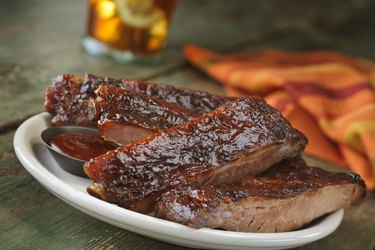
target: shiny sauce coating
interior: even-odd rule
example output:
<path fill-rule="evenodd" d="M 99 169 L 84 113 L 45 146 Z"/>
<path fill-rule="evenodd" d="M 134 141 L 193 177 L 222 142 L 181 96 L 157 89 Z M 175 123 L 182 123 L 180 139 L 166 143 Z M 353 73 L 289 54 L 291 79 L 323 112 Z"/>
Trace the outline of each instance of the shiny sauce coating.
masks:
<path fill-rule="evenodd" d="M 110 150 L 115 149 L 116 145 L 110 142 L 104 141 L 100 136 L 93 134 L 89 134 L 78 133 L 74 134 L 60 134 L 53 137 L 49 143 L 52 148 L 57 151 L 65 155 L 73 157 L 78 159 L 87 161 L 93 158 L 103 154 Z"/>
<path fill-rule="evenodd" d="M 273 147 L 279 147 L 286 142 L 296 146 L 295 154 L 300 152 L 306 143 L 305 137 L 299 132 L 291 127 L 278 111 L 274 109 L 263 100 L 256 97 L 245 97 L 229 103 L 211 112 L 179 125 L 151 135 L 146 138 L 122 146 L 90 161 L 84 165 L 84 171 L 95 183 L 86 190 L 92 195 L 98 196 L 102 199 L 139 212 L 147 213 L 152 211 L 155 200 L 160 194 L 173 187 L 188 184 L 202 183 L 220 172 L 226 165 L 246 157 L 251 158 L 253 153 Z"/>

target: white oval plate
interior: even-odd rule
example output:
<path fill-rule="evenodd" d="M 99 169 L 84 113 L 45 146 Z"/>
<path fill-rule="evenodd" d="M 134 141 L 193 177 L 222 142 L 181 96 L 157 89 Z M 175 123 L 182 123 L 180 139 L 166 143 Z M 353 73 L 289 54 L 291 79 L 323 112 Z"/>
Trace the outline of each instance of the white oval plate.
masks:
<path fill-rule="evenodd" d="M 72 175 L 61 169 L 42 143 L 40 136 L 41 132 L 50 125 L 51 116 L 47 113 L 41 113 L 26 120 L 17 130 L 14 139 L 14 148 L 18 158 L 28 172 L 53 194 L 79 210 L 103 221 L 127 230 L 155 239 L 179 245 L 197 248 L 234 249 L 282 249 L 300 246 L 320 239 L 332 233 L 339 225 L 343 217 L 343 208 L 337 211 L 316 220 L 303 229 L 295 231 L 279 233 L 246 233 L 209 229 L 195 229 L 176 223 L 137 213 L 97 199 L 89 195 L 86 191 L 86 187 L 90 184 L 90 180 Z"/>

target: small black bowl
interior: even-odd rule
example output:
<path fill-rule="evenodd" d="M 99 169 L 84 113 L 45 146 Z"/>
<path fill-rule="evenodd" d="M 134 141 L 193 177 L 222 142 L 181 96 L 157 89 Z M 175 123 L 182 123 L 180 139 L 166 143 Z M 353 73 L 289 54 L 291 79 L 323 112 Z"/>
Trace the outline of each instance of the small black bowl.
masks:
<path fill-rule="evenodd" d="M 59 134 L 74 134 L 78 133 L 99 135 L 98 130 L 93 128 L 73 126 L 60 126 L 56 127 L 50 127 L 41 132 L 41 137 L 42 141 L 49 151 L 57 161 L 62 168 L 66 171 L 72 174 L 82 177 L 88 178 L 86 174 L 84 173 L 83 166 L 87 161 L 72 157 L 61 153 L 52 148 L 49 143 L 53 137 Z"/>

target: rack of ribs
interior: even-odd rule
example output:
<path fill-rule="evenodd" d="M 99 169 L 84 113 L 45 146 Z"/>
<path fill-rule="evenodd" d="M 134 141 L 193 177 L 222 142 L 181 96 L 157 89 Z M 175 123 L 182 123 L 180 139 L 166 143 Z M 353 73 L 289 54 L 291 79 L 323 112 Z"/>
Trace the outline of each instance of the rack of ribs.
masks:
<path fill-rule="evenodd" d="M 292 128 L 279 112 L 266 104 L 264 100 L 256 97 L 245 97 L 228 103 L 212 112 L 200 116 L 178 126 L 153 134 L 148 137 L 120 147 L 101 156 L 90 160 L 84 167 L 84 171 L 93 181 L 92 185 L 86 189 L 92 195 L 104 200 L 135 211 L 146 213 L 153 211 L 156 198 L 169 189 L 177 186 L 191 184 L 202 185 L 235 181 L 242 177 L 259 173 L 285 158 L 295 156 L 303 150 L 307 142 L 306 138 L 298 131 Z"/>
<path fill-rule="evenodd" d="M 49 88 L 47 88 L 45 96 L 45 110 L 53 116 L 52 121 L 52 125 L 67 125 L 96 126 L 96 121 L 89 118 L 88 114 L 89 100 L 96 97 L 95 92 L 100 85 L 120 87 L 133 93 L 143 94 L 153 98 L 176 104 L 186 109 L 189 109 L 196 113 L 201 114 L 212 111 L 230 101 L 234 100 L 235 98 L 213 95 L 206 92 L 198 91 L 166 85 L 143 81 L 120 79 L 114 79 L 106 77 L 102 77 L 86 74 L 84 78 L 79 76 L 68 74 L 63 74 L 56 77 Z"/>
<path fill-rule="evenodd" d="M 156 203 L 155 216 L 161 218 L 187 225 L 196 228 L 204 227 L 246 232 L 280 232 L 294 230 L 323 215 L 358 202 L 365 196 L 365 186 L 363 180 L 356 174 L 350 172 L 342 173 L 333 173 L 317 168 L 307 166 L 302 159 L 295 159 L 285 160 L 256 177 L 248 176 L 237 182 L 199 187 L 190 186 L 178 187 L 163 194 Z"/>
<path fill-rule="evenodd" d="M 166 102 L 160 99 L 156 99 L 143 94 L 133 93 L 118 87 L 102 85 L 100 85 L 96 91 L 96 99 L 92 99 L 89 105 L 89 114 L 92 120 L 96 120 L 98 128 L 102 137 L 106 140 L 114 142 L 118 144 L 126 144 L 138 139 L 144 138 L 152 134 L 188 121 L 199 115 L 191 110 L 170 102 Z"/>

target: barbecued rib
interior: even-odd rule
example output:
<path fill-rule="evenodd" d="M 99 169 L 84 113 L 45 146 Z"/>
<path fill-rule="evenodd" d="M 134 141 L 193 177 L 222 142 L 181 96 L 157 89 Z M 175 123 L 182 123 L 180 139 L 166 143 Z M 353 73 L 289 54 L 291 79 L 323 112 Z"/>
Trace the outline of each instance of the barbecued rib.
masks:
<path fill-rule="evenodd" d="M 151 82 L 134 80 L 122 80 L 123 87 L 128 90 L 136 93 L 140 93 L 145 94 L 152 97 L 164 100 L 168 102 L 177 104 L 187 109 L 193 110 L 195 113 L 201 114 L 208 113 L 225 104 L 238 98 L 233 97 L 229 97 L 217 95 L 213 95 L 206 92 L 189 89 L 180 87 L 176 87 L 169 85 L 160 84 Z"/>
<path fill-rule="evenodd" d="M 154 98 L 161 99 L 168 102 L 177 104 L 187 109 L 192 110 L 197 113 L 202 114 L 210 112 L 228 102 L 237 99 L 234 97 L 230 97 L 215 95 L 206 92 L 168 85 L 148 81 L 120 79 L 117 80 L 106 77 L 95 76 L 87 74 L 84 79 L 97 85 L 101 84 L 108 85 L 113 85 L 113 83 L 120 84 L 125 89 L 131 92 L 144 94 Z"/>
<path fill-rule="evenodd" d="M 90 99 L 95 97 L 95 91 L 99 85 L 114 86 L 123 88 L 134 93 L 144 94 L 154 98 L 161 99 L 165 101 L 177 104 L 187 109 L 190 109 L 199 114 L 210 112 L 220 106 L 235 98 L 214 95 L 204 92 L 170 86 L 142 81 L 118 79 L 119 80 L 106 77 L 102 77 L 86 74 L 84 78 L 69 74 L 64 74 L 56 77 L 46 92 L 45 99 L 45 110 L 53 115 L 52 124 L 56 125 L 73 124 L 85 126 L 96 126 L 96 121 L 89 120 L 88 113 L 88 104 Z"/>
<path fill-rule="evenodd" d="M 301 152 L 307 143 L 306 138 L 298 131 L 292 128 L 279 112 L 266 104 L 264 100 L 256 97 L 246 97 L 224 105 L 210 113 L 198 117 L 188 122 L 152 135 L 147 138 L 123 146 L 106 154 L 93 159 L 84 166 L 85 173 L 93 180 L 94 184 L 86 189 L 89 193 L 109 202 L 118 204 L 120 206 L 144 213 L 152 211 L 157 197 L 170 188 L 184 184 L 208 184 L 232 181 L 249 174 L 258 174 L 282 159 L 293 156 Z"/>
<path fill-rule="evenodd" d="M 96 91 L 97 98 L 90 103 L 90 112 L 93 120 L 98 120 L 98 128 L 102 137 L 107 140 L 121 144 L 126 144 L 137 139 L 144 138 L 152 134 L 171 127 L 181 124 L 198 116 L 198 114 L 190 110 L 173 103 L 166 102 L 162 100 L 153 98 L 143 94 L 136 93 L 132 93 L 126 90 L 112 86 L 99 85 L 99 87 Z"/>
<path fill-rule="evenodd" d="M 202 187 L 185 186 L 171 190 L 162 195 L 156 204 L 155 216 L 161 218 L 198 228 L 204 227 L 246 232 L 261 232 L 265 233 L 295 230 L 317 218 L 323 215 L 358 202 L 365 196 L 365 186 L 363 180 L 355 173 L 331 173 L 318 168 L 309 167 L 300 159 L 292 159 L 281 162 L 259 176 L 255 177 L 251 176 L 246 177 L 239 182 L 216 185 L 209 185 Z"/>
<path fill-rule="evenodd" d="M 83 77 L 69 74 L 63 74 L 57 76 L 52 82 L 51 86 L 46 90 L 45 99 L 45 108 L 52 116 L 52 125 L 69 125 L 96 126 L 96 121 L 89 120 L 88 111 L 88 107 L 90 99 L 95 98 L 95 91 L 101 83 L 102 84 L 117 86 L 122 86 L 121 82 L 116 81 L 108 78 L 103 78 L 99 80 L 93 81 L 89 75 L 86 75 L 84 79 Z"/>

